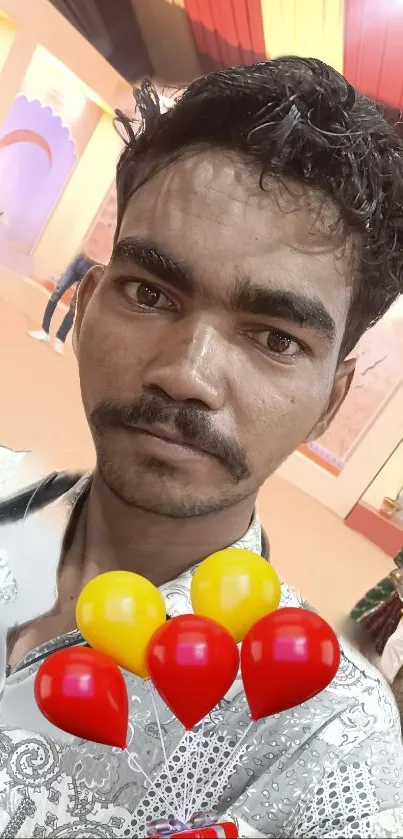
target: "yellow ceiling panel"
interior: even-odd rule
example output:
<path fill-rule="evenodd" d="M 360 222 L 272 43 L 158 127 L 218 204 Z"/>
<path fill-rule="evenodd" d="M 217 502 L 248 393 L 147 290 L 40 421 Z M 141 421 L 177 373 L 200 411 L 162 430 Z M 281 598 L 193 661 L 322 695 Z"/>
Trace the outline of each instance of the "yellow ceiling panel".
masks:
<path fill-rule="evenodd" d="M 341 72 L 343 71 L 344 23 L 344 0 L 262 0 L 262 15 L 266 49 L 268 55 L 272 58 L 283 55 L 295 55 L 318 58 L 331 65 Z"/>

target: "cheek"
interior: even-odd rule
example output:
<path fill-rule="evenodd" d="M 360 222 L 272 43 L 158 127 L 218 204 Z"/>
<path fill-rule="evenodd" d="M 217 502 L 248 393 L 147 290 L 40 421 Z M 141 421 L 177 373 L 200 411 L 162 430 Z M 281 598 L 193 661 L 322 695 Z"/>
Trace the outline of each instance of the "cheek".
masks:
<path fill-rule="evenodd" d="M 307 438 L 325 410 L 327 405 L 331 389 L 330 381 L 324 372 L 308 378 L 280 371 L 273 374 L 269 374 L 243 393 L 242 425 L 246 430 L 247 437 L 246 442 L 251 459 L 264 474 L 268 465 L 274 469 Z"/>
<path fill-rule="evenodd" d="M 139 334 L 133 330 L 125 328 L 125 324 L 121 322 L 115 324 L 112 317 L 96 311 L 98 307 L 94 304 L 87 312 L 82 325 L 78 347 L 78 360 L 84 404 L 91 408 L 100 401 L 111 399 L 124 401 L 133 398 L 141 388 L 141 372 L 143 364 L 142 342 Z"/>

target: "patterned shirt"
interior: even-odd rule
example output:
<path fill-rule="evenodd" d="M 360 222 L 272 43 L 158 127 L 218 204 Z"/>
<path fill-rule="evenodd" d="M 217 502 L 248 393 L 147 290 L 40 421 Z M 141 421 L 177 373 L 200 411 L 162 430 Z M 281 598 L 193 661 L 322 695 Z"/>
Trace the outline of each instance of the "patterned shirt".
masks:
<path fill-rule="evenodd" d="M 84 490 L 85 481 L 57 502 L 15 524 L 0 527 L 0 768 L 0 837 L 61 837 L 115 838 L 147 836 L 150 821 L 168 817 L 167 799 L 184 804 L 185 772 L 193 789 L 195 809 L 215 814 L 217 820 L 235 820 L 241 837 L 392 837 L 403 836 L 403 753 L 397 708 L 382 677 L 355 651 L 343 643 L 340 670 L 331 685 L 319 695 L 297 707 L 254 724 L 245 736 L 250 718 L 240 676 L 218 707 L 193 732 L 186 733 L 159 697 L 151 695 L 149 683 L 125 673 L 130 703 L 128 751 L 148 774 L 152 787 L 123 751 L 74 738 L 52 727 L 41 715 L 34 701 L 33 684 L 41 659 L 60 647 L 83 642 L 76 631 L 47 643 L 30 652 L 12 673 L 6 676 L 6 635 L 9 628 L 47 612 L 55 602 L 56 576 L 62 542 L 73 504 Z M 192 571 L 161 587 L 169 616 L 191 612 L 190 587 Z M 260 552 L 262 535 L 257 517 L 237 545 Z M 308 606 L 295 591 L 283 583 L 281 606 Z M 168 760 L 166 765 L 152 702 L 156 702 Z"/>

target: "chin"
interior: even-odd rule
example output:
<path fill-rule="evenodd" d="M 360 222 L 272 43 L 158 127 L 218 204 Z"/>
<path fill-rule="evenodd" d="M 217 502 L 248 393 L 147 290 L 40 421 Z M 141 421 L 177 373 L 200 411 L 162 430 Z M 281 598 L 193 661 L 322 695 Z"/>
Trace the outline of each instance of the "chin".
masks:
<path fill-rule="evenodd" d="M 111 492 L 127 505 L 155 514 L 181 519 L 212 514 L 230 506 L 240 500 L 239 494 L 234 493 L 234 485 L 220 488 L 216 481 L 210 478 L 207 487 L 203 490 L 203 482 L 169 466 L 165 463 L 156 460 L 151 463 L 133 466 L 128 469 L 126 465 L 117 466 L 99 459 L 98 466 L 101 477 Z"/>
<path fill-rule="evenodd" d="M 126 483 L 116 482 L 107 482 L 110 490 L 126 504 L 143 511 L 163 516 L 180 519 L 185 519 L 200 516 L 205 516 L 217 512 L 224 507 L 228 506 L 230 502 L 226 503 L 220 498 L 212 497 L 208 498 L 196 497 L 188 490 L 181 492 L 176 492 L 169 488 L 157 489 L 136 486 L 131 486 Z"/>

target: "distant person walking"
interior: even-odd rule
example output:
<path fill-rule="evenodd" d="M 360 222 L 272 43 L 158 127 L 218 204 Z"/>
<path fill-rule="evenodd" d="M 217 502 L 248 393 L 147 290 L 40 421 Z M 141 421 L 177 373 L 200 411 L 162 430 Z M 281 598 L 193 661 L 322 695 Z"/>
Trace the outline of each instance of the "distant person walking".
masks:
<path fill-rule="evenodd" d="M 58 303 L 61 299 L 67 290 L 76 285 L 75 292 L 70 303 L 69 309 L 64 318 L 56 335 L 54 346 L 55 351 L 60 354 L 63 354 L 65 342 L 68 334 L 73 326 L 78 288 L 80 283 L 90 268 L 97 263 L 82 252 L 71 262 L 58 281 L 46 307 L 43 318 L 42 329 L 28 332 L 28 335 L 35 340 L 46 343 L 50 341 L 50 329 L 51 321 Z"/>

